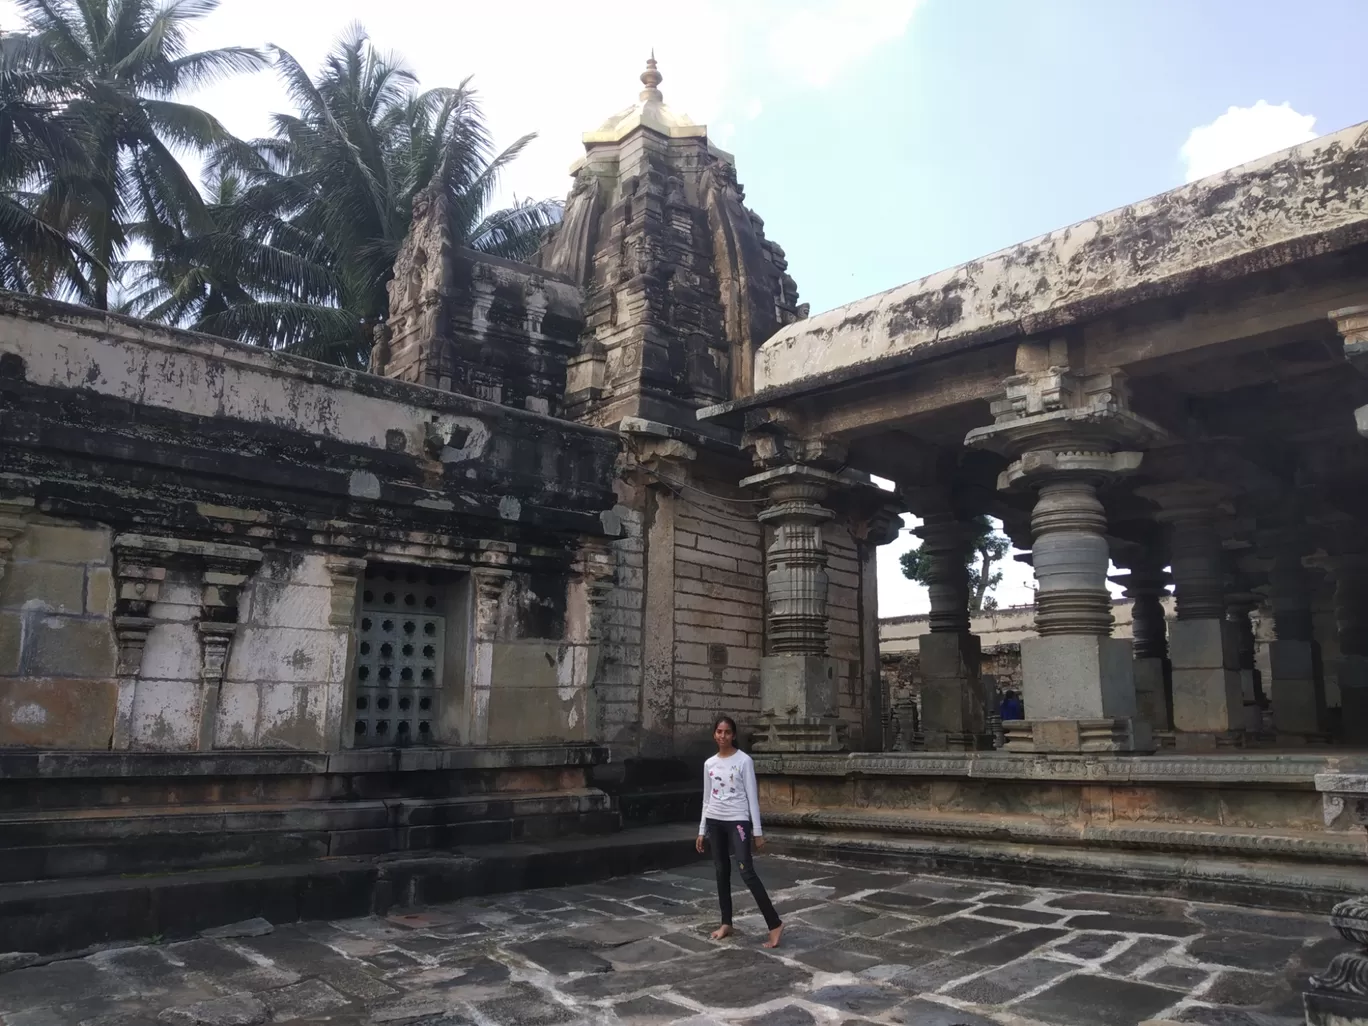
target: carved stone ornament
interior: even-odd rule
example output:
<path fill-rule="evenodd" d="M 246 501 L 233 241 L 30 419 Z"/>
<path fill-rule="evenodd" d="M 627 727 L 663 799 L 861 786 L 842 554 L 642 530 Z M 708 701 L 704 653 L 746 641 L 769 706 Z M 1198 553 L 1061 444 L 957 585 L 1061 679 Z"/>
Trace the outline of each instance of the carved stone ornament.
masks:
<path fill-rule="evenodd" d="M 1336 955 L 1326 970 L 1310 979 L 1311 990 L 1368 998 L 1368 895 L 1343 900 L 1333 908 L 1330 918 L 1331 926 L 1347 940 L 1360 945 L 1361 950 Z"/>
<path fill-rule="evenodd" d="M 1368 894 L 1338 902 L 1331 912 L 1330 924 L 1342 937 L 1356 945 L 1359 949 L 1336 955 L 1324 971 L 1310 979 L 1305 997 L 1306 1020 L 1309 1026 L 1351 1026 L 1368 1022 Z M 1315 784 L 1324 801 L 1327 827 L 1368 828 L 1368 773 L 1327 773 L 1315 775 Z"/>

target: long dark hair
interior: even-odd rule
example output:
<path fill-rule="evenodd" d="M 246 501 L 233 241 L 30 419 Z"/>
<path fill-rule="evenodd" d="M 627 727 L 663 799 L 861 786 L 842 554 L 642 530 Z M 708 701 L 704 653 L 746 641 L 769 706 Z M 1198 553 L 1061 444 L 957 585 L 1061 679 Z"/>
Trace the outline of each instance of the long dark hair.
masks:
<path fill-rule="evenodd" d="M 714 733 L 718 726 L 725 723 L 730 727 L 734 737 L 737 735 L 737 726 L 735 721 L 732 717 L 725 715 L 721 715 L 716 718 L 714 724 Z"/>

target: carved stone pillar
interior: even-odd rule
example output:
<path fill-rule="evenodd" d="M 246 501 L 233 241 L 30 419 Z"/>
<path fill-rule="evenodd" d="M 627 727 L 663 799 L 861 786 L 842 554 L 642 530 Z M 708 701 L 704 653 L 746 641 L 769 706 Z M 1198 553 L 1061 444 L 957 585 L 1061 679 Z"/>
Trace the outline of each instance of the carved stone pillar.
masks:
<path fill-rule="evenodd" d="M 467 744 L 488 744 L 490 692 L 493 678 L 493 660 L 495 643 L 498 636 L 501 604 L 512 573 L 501 563 L 506 561 L 506 555 L 499 554 L 504 560 L 492 560 L 472 571 L 472 639 L 473 657 L 464 718 L 465 726 L 463 741 Z"/>
<path fill-rule="evenodd" d="M 861 674 L 863 689 L 863 715 L 862 728 L 863 750 L 882 751 L 890 748 L 891 696 L 885 693 L 879 647 L 877 554 L 879 547 L 894 541 L 902 530 L 901 503 L 882 503 L 872 510 L 867 509 L 852 521 L 852 535 L 856 541 L 859 564 L 859 599 Z"/>
<path fill-rule="evenodd" d="M 3 581 L 8 560 L 13 549 L 15 539 L 22 534 L 26 526 L 26 518 L 34 509 L 34 500 L 26 498 L 12 498 L 0 500 L 0 581 Z"/>
<path fill-rule="evenodd" d="M 1136 546 L 1126 555 L 1117 557 L 1116 562 L 1130 568 L 1127 573 L 1113 577 L 1112 581 L 1124 587 L 1124 595 L 1131 600 L 1132 640 L 1138 718 L 1149 724 L 1153 731 L 1172 731 L 1172 685 L 1169 659 L 1166 615 L 1162 601 L 1171 577 L 1163 568 L 1163 555 L 1150 544 L 1144 547 Z"/>
<path fill-rule="evenodd" d="M 206 565 L 202 573 L 201 617 L 197 627 L 201 642 L 201 688 L 199 750 L 211 750 L 214 744 L 219 698 L 231 647 L 238 630 L 238 603 L 241 589 L 260 564 L 262 557 L 260 552 L 248 548 L 234 554 L 229 546 L 214 546 L 205 556 Z"/>
<path fill-rule="evenodd" d="M 158 600 L 169 569 L 197 574 L 200 587 L 200 616 L 195 626 L 200 639 L 200 716 L 197 742 L 199 749 L 212 749 L 219 695 L 237 625 L 239 590 L 260 565 L 263 553 L 249 547 L 128 533 L 114 539 L 116 602 L 113 622 L 118 648 L 119 688 L 111 747 L 124 750 L 131 745 L 134 702 L 148 635 L 156 624 L 149 611 Z"/>
<path fill-rule="evenodd" d="M 584 661 L 582 666 L 577 659 L 575 667 L 575 681 L 577 685 L 591 689 L 598 679 L 598 673 L 606 631 L 607 607 L 616 576 L 614 554 L 607 540 L 602 538 L 589 538 L 582 542 L 577 554 L 574 571 L 574 584 L 580 595 L 576 603 L 581 609 L 572 614 L 571 628 L 568 633 L 571 641 L 581 640 L 584 646 Z M 581 616 L 583 620 L 581 625 L 573 621 Z"/>
<path fill-rule="evenodd" d="M 923 540 L 922 553 L 929 563 L 928 588 L 931 603 L 930 632 L 919 639 L 922 708 L 921 743 L 928 750 L 977 750 L 993 748 L 993 739 L 987 723 L 984 694 L 981 679 L 981 641 L 971 633 L 968 607 L 969 585 L 967 562 L 970 543 L 970 526 L 952 513 L 930 514 L 916 532 Z"/>
<path fill-rule="evenodd" d="M 1261 676 L 1256 665 L 1257 646 L 1251 615 L 1261 602 L 1261 596 L 1254 592 L 1240 587 L 1238 581 L 1233 590 L 1227 594 L 1227 621 L 1230 627 L 1238 665 L 1244 711 L 1243 729 L 1250 734 L 1258 734 L 1262 729 L 1263 696 Z"/>
<path fill-rule="evenodd" d="M 755 751 L 841 751 L 847 748 L 848 725 L 839 719 L 836 665 L 828 656 L 826 548 L 822 528 L 835 514 L 822 503 L 840 478 L 830 472 L 797 463 L 748 476 L 741 485 L 764 490 L 769 503 L 757 518 L 774 532 L 766 554 L 766 650 L 761 669 L 761 712 L 755 735 Z"/>
<path fill-rule="evenodd" d="M 1137 468 L 1142 455 L 1125 447 L 1147 444 L 1162 435 L 1161 428 L 1129 411 L 1123 376 L 1118 372 L 1084 376 L 1066 369 L 1067 345 L 1019 346 L 1017 375 L 1006 380 L 1005 396 L 992 404 L 996 424 L 969 432 L 965 444 L 993 448 L 1015 460 L 999 479 L 999 488 L 1035 488 L 1037 496 L 1031 519 L 1033 564 L 1037 582 L 1036 637 L 1021 642 L 1025 720 L 1003 723 L 1009 751 L 1095 752 L 1153 750 L 1150 726 L 1137 718 L 1131 642 L 1110 637 L 1113 614 L 1106 579 L 1109 557 L 1106 514 L 1097 494 L 1098 485 Z"/>
<path fill-rule="evenodd" d="M 1304 531 L 1295 527 L 1262 533 L 1260 546 L 1272 555 L 1270 604 L 1273 612 L 1275 640 L 1268 643 L 1270 678 L 1268 682 L 1274 729 L 1281 742 L 1294 743 L 1323 738 L 1328 728 L 1328 716 L 1320 648 L 1314 637 L 1312 608 L 1314 592 L 1310 573 L 1302 562 L 1311 549 Z"/>
<path fill-rule="evenodd" d="M 1342 660 L 1339 669 L 1339 679 L 1344 740 L 1355 745 L 1368 745 L 1368 555 L 1360 555 L 1362 548 L 1356 545 L 1347 550 L 1355 555 L 1346 558 L 1344 569 L 1336 573 L 1336 616 Z M 1368 374 L 1368 307 L 1360 306 L 1333 311 L 1329 315 L 1343 338 L 1346 359 L 1362 374 Z M 1354 410 L 1358 434 L 1368 437 L 1368 405 Z"/>
<path fill-rule="evenodd" d="M 1341 658 L 1338 673 L 1341 701 L 1343 742 L 1356 747 L 1368 747 L 1368 552 L 1344 551 L 1333 557 L 1335 614 Z"/>
<path fill-rule="evenodd" d="M 329 681 L 330 689 L 323 735 L 329 744 L 342 748 L 354 747 L 355 741 L 352 714 L 357 699 L 354 693 L 358 634 L 359 598 L 367 564 L 364 558 L 329 555 L 325 562 L 331 580 L 330 603 L 328 622 L 331 628 L 346 640 L 346 657 L 338 676 Z"/>
<path fill-rule="evenodd" d="M 135 544 L 128 544 L 123 537 L 116 539 L 113 546 L 116 595 L 113 623 L 118 651 L 117 670 L 119 685 L 111 747 L 116 750 L 126 749 L 131 745 L 133 705 L 147 638 L 154 624 L 149 615 L 151 607 L 159 600 L 166 573 L 163 559 L 143 551 Z"/>
<path fill-rule="evenodd" d="M 1170 563 L 1175 586 L 1176 618 L 1168 636 L 1172 679 L 1172 716 L 1177 747 L 1195 750 L 1242 744 L 1245 716 L 1238 660 L 1232 629 L 1226 618 L 1226 567 L 1218 521 L 1225 514 L 1221 504 L 1226 494 L 1218 487 L 1203 481 L 1183 481 L 1137 489 L 1137 494 L 1156 502 L 1163 508 L 1157 519 L 1168 526 L 1170 534 Z"/>

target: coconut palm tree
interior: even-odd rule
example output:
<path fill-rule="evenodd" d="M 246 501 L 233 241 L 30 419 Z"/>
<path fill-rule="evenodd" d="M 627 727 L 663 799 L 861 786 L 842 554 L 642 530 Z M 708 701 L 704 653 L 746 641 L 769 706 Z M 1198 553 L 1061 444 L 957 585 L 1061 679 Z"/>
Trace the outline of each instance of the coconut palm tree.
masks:
<path fill-rule="evenodd" d="M 152 242 L 152 255 L 146 259 L 124 262 L 130 296 L 121 311 L 271 348 L 293 347 L 316 335 L 344 335 L 352 328 L 350 315 L 330 303 L 340 290 L 316 240 L 304 238 L 293 226 L 260 209 L 244 196 L 238 176 L 225 172 L 205 182 L 208 229 L 191 233 L 180 225 L 155 223 L 133 226 L 136 234 Z"/>
<path fill-rule="evenodd" d="M 117 283 L 121 260 L 132 240 L 154 234 L 161 227 L 193 233 L 213 229 L 202 196 L 173 151 L 203 151 L 226 144 L 232 138 L 217 120 L 201 109 L 172 99 L 178 92 L 265 66 L 266 58 L 254 49 L 234 47 L 190 53 L 185 42 L 189 25 L 217 8 L 219 0 L 17 0 L 28 22 L 31 43 L 56 81 L 37 93 L 58 107 L 83 138 L 86 165 L 78 171 L 69 167 L 47 176 L 31 208 L 42 220 L 83 245 L 92 257 L 88 302 L 103 309 L 108 306 L 112 282 Z"/>
<path fill-rule="evenodd" d="M 241 178 L 241 204 L 251 211 L 242 223 L 251 225 L 257 239 L 310 264 L 318 272 L 309 288 L 295 273 L 276 283 L 278 294 L 295 296 L 294 305 L 217 315 L 213 323 L 227 330 L 254 324 L 253 341 L 263 341 L 263 328 L 275 331 L 272 342 L 308 356 L 363 367 L 376 328 L 388 314 L 387 286 L 399 247 L 411 225 L 414 197 L 423 189 L 440 186 L 450 195 L 452 238 L 456 243 L 517 260 L 531 255 L 560 209 L 550 202 L 526 202 L 493 212 L 487 210 L 501 173 L 535 136 L 527 135 L 496 153 L 469 80 L 457 87 L 420 91 L 415 75 L 395 56 L 377 52 L 360 26 L 353 26 L 339 39 L 315 81 L 289 52 L 275 49 L 275 63 L 297 110 L 273 118 L 274 135 L 245 146 L 229 142 L 222 146 L 213 165 L 215 172 Z M 323 300 L 313 287 L 329 274 L 333 293 Z"/>
<path fill-rule="evenodd" d="M 35 188 L 55 175 L 80 173 L 84 156 L 80 127 L 64 112 L 58 98 L 73 92 L 69 78 L 49 64 L 41 48 L 24 35 L 0 35 L 0 288 L 21 291 L 47 291 L 57 286 L 79 298 L 88 297 L 86 270 L 95 262 L 88 252 L 67 238 L 61 229 L 37 214 Z"/>

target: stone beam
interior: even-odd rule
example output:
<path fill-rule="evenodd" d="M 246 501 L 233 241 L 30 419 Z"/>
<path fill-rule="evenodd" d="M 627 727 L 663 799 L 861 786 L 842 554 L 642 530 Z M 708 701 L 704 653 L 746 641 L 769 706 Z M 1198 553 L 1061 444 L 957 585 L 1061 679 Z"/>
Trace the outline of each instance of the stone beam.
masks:
<path fill-rule="evenodd" d="M 1303 261 L 1312 256 L 1342 250 L 1368 240 L 1368 222 L 1363 213 L 1368 187 L 1359 173 L 1368 139 L 1364 126 L 1355 126 L 953 268 L 783 328 L 758 350 L 755 380 L 757 392 L 824 375 L 859 373 L 862 365 L 918 351 L 952 349 L 1002 332 L 1045 333 L 1153 298 L 1167 297 L 1199 283 L 1205 285 Z"/>

